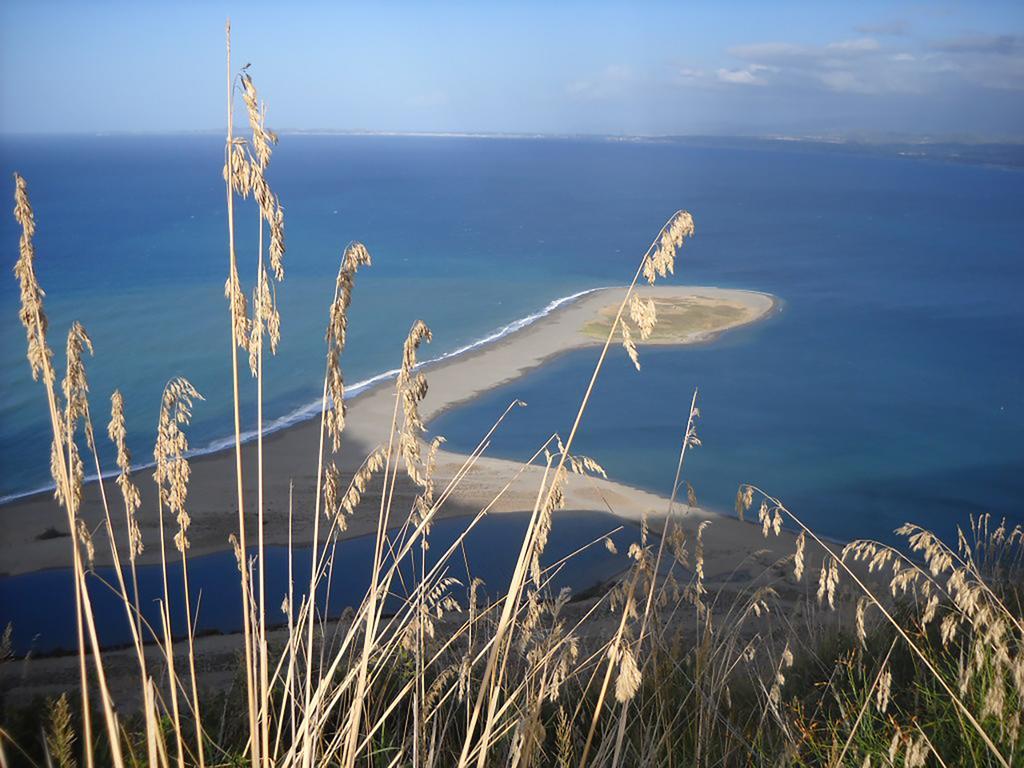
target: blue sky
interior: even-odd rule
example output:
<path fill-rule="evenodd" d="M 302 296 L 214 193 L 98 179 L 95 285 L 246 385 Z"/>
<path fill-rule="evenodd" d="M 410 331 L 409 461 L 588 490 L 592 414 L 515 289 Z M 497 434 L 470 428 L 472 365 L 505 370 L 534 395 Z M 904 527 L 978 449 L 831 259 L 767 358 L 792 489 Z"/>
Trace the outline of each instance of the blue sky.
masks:
<path fill-rule="evenodd" d="M 989 138 L 1024 138 L 1024 2 L 539 2 L 533 3 L 461 2 L 377 3 L 73 2 L 6 0 L 0 6 L 0 133 L 213 130 L 223 124 L 223 22 L 231 15 L 237 64 L 248 63 L 268 106 L 269 123 L 278 129 L 305 129 L 636 134 L 737 134 L 970 135 Z"/>

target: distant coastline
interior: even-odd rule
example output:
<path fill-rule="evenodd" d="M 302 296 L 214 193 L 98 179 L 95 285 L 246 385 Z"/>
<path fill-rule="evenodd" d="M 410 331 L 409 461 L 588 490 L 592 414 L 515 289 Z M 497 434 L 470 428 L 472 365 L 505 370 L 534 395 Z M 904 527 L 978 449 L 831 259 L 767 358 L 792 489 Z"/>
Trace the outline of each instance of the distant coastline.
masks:
<path fill-rule="evenodd" d="M 823 133 L 797 134 L 776 133 L 749 135 L 721 133 L 667 134 L 610 134 L 588 133 L 351 129 L 293 129 L 279 129 L 279 135 L 297 137 L 357 137 L 463 139 L 525 141 L 587 141 L 635 144 L 671 144 L 707 148 L 776 151 L 781 149 L 834 152 L 861 155 L 876 155 L 1010 169 L 1024 168 L 1024 139 L 963 136 L 921 136 Z M 143 138 L 157 136 L 222 137 L 222 129 L 198 129 L 194 130 L 149 132 L 139 131 L 99 131 L 78 133 L 0 134 L 0 142 L 13 139 L 56 139 L 69 136 L 108 138 Z"/>

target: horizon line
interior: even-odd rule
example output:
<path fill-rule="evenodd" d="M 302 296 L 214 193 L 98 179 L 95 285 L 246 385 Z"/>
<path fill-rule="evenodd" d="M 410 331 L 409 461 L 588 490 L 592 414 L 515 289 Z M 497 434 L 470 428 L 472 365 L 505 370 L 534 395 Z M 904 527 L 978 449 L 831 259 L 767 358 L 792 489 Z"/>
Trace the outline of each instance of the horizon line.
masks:
<path fill-rule="evenodd" d="M 904 134 L 895 132 L 805 133 L 768 132 L 747 134 L 723 132 L 657 133 L 642 134 L 583 132 L 417 130 L 386 130 L 319 128 L 286 128 L 275 131 L 278 135 L 297 136 L 340 136 L 505 139 L 509 140 L 580 139 L 645 142 L 707 139 L 814 143 L 825 144 L 919 144 L 924 145 L 948 143 L 970 145 L 1013 145 L 1024 144 L 1024 136 L 1000 136 L 950 133 L 942 134 Z M 142 130 L 120 129 L 65 131 L 56 130 L 26 131 L 0 131 L 0 139 L 15 138 L 107 137 L 205 136 L 222 135 L 224 128 L 197 128 L 193 129 Z"/>

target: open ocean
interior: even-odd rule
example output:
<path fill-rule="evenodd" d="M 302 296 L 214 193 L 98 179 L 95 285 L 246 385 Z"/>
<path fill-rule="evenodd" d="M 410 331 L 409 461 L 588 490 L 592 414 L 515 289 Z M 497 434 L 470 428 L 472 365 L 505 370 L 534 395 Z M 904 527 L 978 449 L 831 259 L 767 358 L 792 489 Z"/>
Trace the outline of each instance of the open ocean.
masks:
<path fill-rule="evenodd" d="M 578 449 L 602 462 L 614 479 L 668 494 L 692 388 L 700 386 L 702 448 L 692 454 L 687 474 L 703 504 L 730 513 L 738 483 L 752 481 L 781 498 L 825 535 L 887 538 L 906 519 L 949 532 L 970 513 L 991 512 L 1020 522 L 1024 482 L 1024 171 L 794 146 L 715 147 L 649 142 L 283 135 L 268 174 L 287 211 L 287 279 L 279 291 L 284 334 L 279 355 L 267 364 L 266 413 L 279 426 L 307 416 L 322 387 L 324 323 L 340 255 L 349 240 L 363 240 L 375 262 L 357 278 L 345 367 L 348 382 L 364 381 L 399 364 L 403 339 L 414 319 L 423 318 L 436 334 L 426 356 L 453 352 L 580 290 L 628 281 L 649 240 L 677 207 L 692 211 L 698 233 L 681 253 L 674 282 L 767 290 L 785 302 L 775 318 L 700 348 L 642 350 L 639 375 L 616 349 L 584 423 Z M 88 365 L 95 418 L 105 424 L 114 386 L 125 393 L 131 447 L 138 463 L 150 460 L 161 389 L 172 375 L 187 375 L 204 395 L 189 435 L 194 448 L 216 448 L 231 433 L 228 319 L 222 291 L 227 270 L 221 138 L 212 136 L 0 138 L 0 163 L 10 196 L 14 169 L 26 175 L 37 217 L 37 262 L 58 355 L 71 320 L 82 320 L 97 348 Z M 567 431 L 596 354 L 581 350 L 439 418 L 432 426 L 456 449 L 471 447 L 513 396 L 527 401 L 494 441 L 495 455 L 524 458 L 553 430 Z M 15 496 L 47 485 L 49 448 L 46 402 L 25 361 L 16 282 L 8 273 L 0 299 L 0 497 Z M 240 220 L 243 281 L 254 273 L 255 211 L 245 207 Z M 16 259 L 18 228 L 9 213 L 0 222 L 8 269 Z M 256 406 L 249 402 L 244 417 L 252 428 Z"/>

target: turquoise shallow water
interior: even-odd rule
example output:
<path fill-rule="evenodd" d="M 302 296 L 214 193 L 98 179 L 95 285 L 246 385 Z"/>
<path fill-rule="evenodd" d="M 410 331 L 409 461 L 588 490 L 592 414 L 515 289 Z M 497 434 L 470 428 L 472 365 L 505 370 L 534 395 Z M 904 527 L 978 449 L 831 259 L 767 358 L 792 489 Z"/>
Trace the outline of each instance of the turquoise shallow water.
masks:
<path fill-rule="evenodd" d="M 691 463 L 694 485 L 707 503 L 728 509 L 738 481 L 758 481 L 810 514 L 825 533 L 885 536 L 904 518 L 947 524 L 973 510 L 1016 515 L 1023 474 L 1024 309 L 1020 303 L 1023 175 L 1017 171 L 785 147 L 773 150 L 596 141 L 283 136 L 270 177 L 287 208 L 288 278 L 279 292 L 284 326 L 281 354 L 268 364 L 267 420 L 298 418 L 319 393 L 324 319 L 340 252 L 349 239 L 364 239 L 375 256 L 375 266 L 359 275 L 345 365 L 348 382 L 363 380 L 397 365 L 407 328 L 421 316 L 436 332 L 428 356 L 451 352 L 572 292 L 627 280 L 647 240 L 677 206 L 694 211 L 698 234 L 681 256 L 676 281 L 764 289 L 785 300 L 785 311 L 769 323 L 698 350 L 647 352 L 638 378 L 617 361 L 601 384 L 609 405 L 594 404 L 581 444 L 620 479 L 662 491 L 670 480 L 680 423 L 692 386 L 702 386 L 705 446 Z M 91 331 L 98 352 L 90 365 L 94 410 L 103 413 L 115 385 L 125 392 L 132 448 L 139 461 L 149 457 L 160 392 L 169 376 L 188 375 L 205 396 L 189 435 L 195 448 L 213 447 L 231 432 L 226 312 L 221 292 L 226 269 L 219 138 L 189 137 L 4 138 L 0 144 L 0 167 L 27 175 L 37 212 L 39 267 L 56 342 L 76 317 Z M 0 497 L 25 492 L 48 483 L 45 402 L 24 361 L 15 282 L 0 290 L 0 313 L 9 319 L 0 334 Z M 500 455 L 519 456 L 541 431 L 568 428 L 567 415 L 589 360 L 578 352 L 504 391 L 448 414 L 435 425 L 457 448 L 475 443 L 498 400 L 514 393 L 531 402 L 493 448 Z M 18 236 L 13 218 L 3 217 L 0 232 L 13 264 Z M 241 217 L 243 270 L 256 233 Z M 253 428 L 255 404 L 246 402 L 244 427 Z"/>

